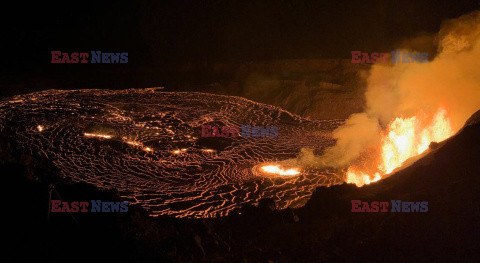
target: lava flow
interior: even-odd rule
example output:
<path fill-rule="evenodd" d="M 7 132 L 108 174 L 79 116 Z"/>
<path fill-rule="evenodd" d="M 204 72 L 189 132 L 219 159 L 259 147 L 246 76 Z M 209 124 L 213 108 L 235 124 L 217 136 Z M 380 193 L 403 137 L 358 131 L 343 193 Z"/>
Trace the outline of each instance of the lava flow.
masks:
<path fill-rule="evenodd" d="M 385 175 L 389 174 L 399 167 L 408 159 L 417 155 L 424 153 L 432 142 L 439 142 L 448 138 L 454 134 L 449 121 L 446 110 L 440 108 L 429 123 L 425 121 L 429 119 L 425 114 L 421 114 L 408 118 L 397 118 L 391 122 L 381 141 L 382 141 L 379 164 L 376 171 L 372 173 L 365 172 L 360 168 L 353 166 L 349 167 L 347 172 L 346 179 L 347 183 L 353 183 L 358 186 L 362 186 L 382 179 Z"/>
<path fill-rule="evenodd" d="M 334 171 L 311 171 L 278 165 L 283 160 L 295 157 L 301 149 L 306 147 L 321 150 L 334 143 L 328 134 L 342 124 L 342 120 L 309 121 L 276 107 L 250 101 L 242 98 L 199 93 L 163 92 L 139 89 L 115 91 L 105 90 L 89 90 L 67 91 L 52 90 L 18 96 L 0 101 L 0 133 L 12 135 L 8 138 L 23 151 L 50 160 L 58 168 L 60 175 L 78 182 L 85 182 L 101 188 L 116 188 L 124 200 L 142 205 L 152 216 L 165 215 L 177 217 L 211 217 L 224 216 L 246 204 L 258 204 L 261 198 L 273 199 L 278 209 L 303 205 L 317 187 L 343 183 L 343 178 Z M 274 138 L 266 137 L 247 138 L 243 137 L 213 138 L 200 137 L 202 124 L 239 127 L 243 125 L 279 126 L 279 136 Z M 290 179 L 286 182 L 282 178 Z"/>
<path fill-rule="evenodd" d="M 261 167 L 262 171 L 269 174 L 284 176 L 295 176 L 300 174 L 300 172 L 298 168 L 293 168 L 285 169 L 281 167 L 278 165 L 271 164 L 269 165 L 265 165 Z"/>

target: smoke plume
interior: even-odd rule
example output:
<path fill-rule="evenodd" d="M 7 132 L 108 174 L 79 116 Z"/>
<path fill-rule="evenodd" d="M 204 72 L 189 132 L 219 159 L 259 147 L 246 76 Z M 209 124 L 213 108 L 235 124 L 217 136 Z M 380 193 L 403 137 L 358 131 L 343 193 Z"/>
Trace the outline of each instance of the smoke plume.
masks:
<path fill-rule="evenodd" d="M 396 117 L 410 117 L 420 113 L 432 116 L 440 107 L 446 110 L 450 119 L 452 129 L 457 132 L 472 114 L 480 108 L 480 11 L 469 14 L 444 22 L 435 38 L 436 42 L 432 44 L 437 46 L 437 54 L 434 58 L 430 55 L 427 63 L 410 63 L 376 64 L 372 66 L 367 78 L 366 107 L 364 112 L 351 115 L 343 126 L 334 131 L 334 137 L 337 141 L 336 145 L 326 150 L 322 156 L 313 156 L 313 153 L 307 154 L 309 150 L 303 150 L 295 162 L 300 165 L 308 165 L 336 167 L 343 167 L 347 166 L 360 157 L 363 152 L 370 147 L 374 147 L 380 144 L 380 132 Z M 413 52 L 413 50 L 402 50 L 402 52 Z"/>

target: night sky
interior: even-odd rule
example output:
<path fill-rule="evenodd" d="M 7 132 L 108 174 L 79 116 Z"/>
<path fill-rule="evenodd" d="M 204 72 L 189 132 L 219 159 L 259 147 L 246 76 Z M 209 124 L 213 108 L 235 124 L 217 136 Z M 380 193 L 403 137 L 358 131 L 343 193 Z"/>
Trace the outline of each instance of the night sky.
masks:
<path fill-rule="evenodd" d="M 0 45 L 3 52 L 0 67 L 4 76 L 20 73 L 25 74 L 32 72 L 39 73 L 52 70 L 50 50 L 60 50 L 66 52 L 101 50 L 105 52 L 129 52 L 129 67 L 167 67 L 172 63 L 190 62 L 195 63 L 222 61 L 243 61 L 298 58 L 350 58 L 350 50 L 375 51 L 390 51 L 400 40 L 428 33 L 435 33 L 444 19 L 457 17 L 479 8 L 479 1 L 469 0 L 447 1 L 425 1 L 413 0 L 391 1 L 380 0 L 366 1 L 319 1 L 307 0 L 285 1 L 214 1 L 210 0 L 196 1 L 149 1 L 128 2 L 72 1 L 48 5 L 42 1 L 14 3 L 15 7 L 2 8 L 2 38 Z"/>

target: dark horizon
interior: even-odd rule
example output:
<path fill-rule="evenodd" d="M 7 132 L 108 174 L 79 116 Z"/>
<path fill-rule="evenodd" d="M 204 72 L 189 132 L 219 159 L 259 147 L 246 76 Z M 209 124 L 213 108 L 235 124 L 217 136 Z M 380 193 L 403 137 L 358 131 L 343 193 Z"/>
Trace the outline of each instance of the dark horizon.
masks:
<path fill-rule="evenodd" d="M 124 68 L 153 67 L 168 68 L 175 63 L 189 63 L 198 64 L 222 61 L 250 61 L 284 59 L 304 59 L 349 58 L 351 50 L 388 52 L 403 40 L 436 33 L 445 19 L 454 18 L 479 8 L 479 1 L 463 0 L 454 3 L 447 1 L 410 1 L 386 2 L 378 0 L 365 3 L 361 1 L 347 1 L 342 3 L 306 0 L 302 1 L 267 1 L 251 3 L 240 1 L 177 1 L 173 2 L 141 1 L 133 3 L 76 2 L 72 5 L 36 3 L 15 3 L 16 8 L 6 10 L 3 25 L 3 40 L 0 45 L 4 52 L 0 67 L 4 77 L 9 75 L 40 74 L 47 72 L 54 74 L 72 70 L 82 70 L 92 65 L 69 65 L 68 69 L 62 69 L 64 65 L 52 65 L 50 51 L 57 50 L 68 52 L 89 52 L 93 50 L 108 52 L 129 52 L 129 64 L 112 66 Z"/>

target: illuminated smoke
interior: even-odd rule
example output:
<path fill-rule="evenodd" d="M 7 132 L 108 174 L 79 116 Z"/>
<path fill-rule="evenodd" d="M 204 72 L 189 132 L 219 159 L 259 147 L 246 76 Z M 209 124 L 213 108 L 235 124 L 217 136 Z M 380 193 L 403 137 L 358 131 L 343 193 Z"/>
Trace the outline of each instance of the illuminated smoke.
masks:
<path fill-rule="evenodd" d="M 308 164 L 320 167 L 330 167 L 341 168 L 350 166 L 348 177 L 353 180 L 352 163 L 356 171 L 360 162 L 365 167 L 367 162 L 378 164 L 382 154 L 382 147 L 389 130 L 410 123 L 414 123 L 407 132 L 415 131 L 409 138 L 414 141 L 420 138 L 412 148 L 416 154 L 422 152 L 428 148 L 428 144 L 436 138 L 444 139 L 460 129 L 468 118 L 480 108 L 480 12 L 476 12 L 444 22 L 437 36 L 438 55 L 434 58 L 430 54 L 428 63 L 414 63 L 376 64 L 372 66 L 367 79 L 366 106 L 365 112 L 351 115 L 343 126 L 339 127 L 333 134 L 337 141 L 336 145 L 327 149 L 322 156 L 313 156 L 313 154 L 301 154 L 295 162 L 304 165 Z M 377 171 L 387 173 L 392 171 L 392 167 L 368 167 L 370 176 L 360 171 L 359 176 L 368 177 L 358 185 L 378 180 Z M 433 128 L 426 126 L 418 120 L 423 119 L 432 121 Z M 437 130 L 441 130 L 441 136 L 436 134 Z M 426 135 L 433 139 L 427 141 Z M 370 149 L 377 149 L 376 153 Z M 413 52 L 406 50 L 401 50 L 405 52 Z M 399 136 L 400 142 L 403 137 Z"/>

